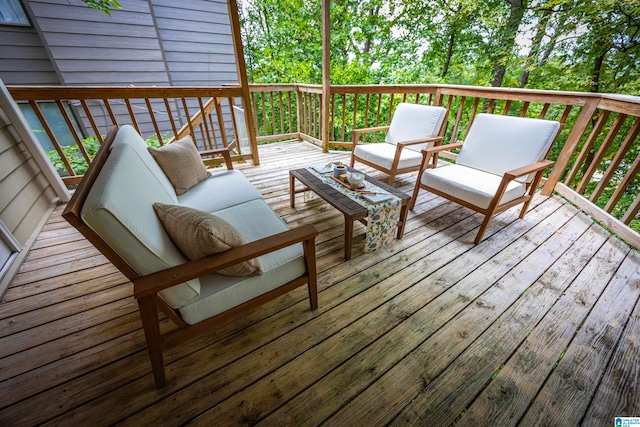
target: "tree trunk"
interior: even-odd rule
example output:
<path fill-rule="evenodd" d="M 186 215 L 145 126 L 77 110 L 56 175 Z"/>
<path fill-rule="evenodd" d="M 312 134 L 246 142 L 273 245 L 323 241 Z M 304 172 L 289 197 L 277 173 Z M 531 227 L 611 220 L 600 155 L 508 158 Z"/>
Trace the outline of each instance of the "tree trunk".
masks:
<path fill-rule="evenodd" d="M 532 40 L 532 45 L 524 65 L 520 80 L 520 87 L 524 88 L 528 82 L 530 72 L 536 62 L 540 49 L 543 37 L 546 33 L 547 27 L 552 13 L 552 9 L 544 9 L 540 18 L 536 32 Z"/>
<path fill-rule="evenodd" d="M 605 57 L 606 51 L 595 58 L 594 63 L 594 67 L 592 73 L 592 82 L 590 91 L 595 93 L 599 93 L 599 86 L 602 67 Z"/>
<path fill-rule="evenodd" d="M 501 87 L 506 71 L 506 66 L 511 56 L 515 44 L 515 40 L 519 26 L 522 20 L 527 4 L 527 0 L 504 0 L 510 4 L 510 14 L 506 25 L 499 34 L 498 47 L 498 52 L 494 55 L 493 62 L 493 76 L 491 82 L 491 86 L 496 87 Z"/>
<path fill-rule="evenodd" d="M 447 74 L 449 69 L 452 56 L 453 49 L 455 41 L 455 32 L 452 28 L 450 35 L 448 43 L 447 52 L 447 54 L 443 70 L 441 77 L 445 78 Z"/>

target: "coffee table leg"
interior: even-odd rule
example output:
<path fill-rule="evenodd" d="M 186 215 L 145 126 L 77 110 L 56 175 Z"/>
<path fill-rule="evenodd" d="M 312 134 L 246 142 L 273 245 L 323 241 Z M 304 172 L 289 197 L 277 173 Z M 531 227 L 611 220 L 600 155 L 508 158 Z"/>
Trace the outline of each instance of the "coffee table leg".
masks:
<path fill-rule="evenodd" d="M 400 220 L 398 226 L 397 234 L 397 238 L 400 239 L 403 237 L 407 214 L 408 208 L 408 203 L 404 205 L 403 205 L 401 209 L 400 216 Z"/>
<path fill-rule="evenodd" d="M 290 189 L 290 205 L 293 209 L 295 206 L 295 185 L 294 178 L 293 174 L 289 173 Z"/>
<path fill-rule="evenodd" d="M 353 236 L 353 227 L 354 221 L 350 218 L 345 215 L 345 237 L 344 242 L 345 260 L 350 260 L 351 256 Z"/>

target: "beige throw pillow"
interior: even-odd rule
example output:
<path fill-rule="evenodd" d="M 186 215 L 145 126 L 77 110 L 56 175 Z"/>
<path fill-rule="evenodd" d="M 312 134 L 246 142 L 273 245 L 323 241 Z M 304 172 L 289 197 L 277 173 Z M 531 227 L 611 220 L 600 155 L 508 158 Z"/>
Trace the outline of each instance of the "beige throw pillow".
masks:
<path fill-rule="evenodd" d="M 244 238 L 235 227 L 223 219 L 215 215 L 188 207 L 155 203 L 154 208 L 156 213 L 167 233 L 182 253 L 191 260 L 196 260 L 206 256 L 222 252 L 246 243 Z M 263 273 L 258 257 L 218 271 L 218 273 L 230 276 L 238 276 L 259 275 Z"/>
<path fill-rule="evenodd" d="M 178 196 L 185 193 L 188 189 L 210 176 L 203 163 L 199 153 L 190 136 L 186 136 L 169 144 L 163 146 L 159 148 L 151 147 L 147 148 L 157 162 L 173 186 Z"/>

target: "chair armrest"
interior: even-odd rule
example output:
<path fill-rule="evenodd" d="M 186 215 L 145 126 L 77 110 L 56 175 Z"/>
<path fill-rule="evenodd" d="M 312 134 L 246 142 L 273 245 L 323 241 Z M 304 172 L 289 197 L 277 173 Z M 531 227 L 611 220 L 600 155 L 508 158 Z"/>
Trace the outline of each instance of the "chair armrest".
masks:
<path fill-rule="evenodd" d="M 355 149 L 355 147 L 358 143 L 359 138 L 362 133 L 366 133 L 385 130 L 388 130 L 390 126 L 386 125 L 388 126 L 382 126 L 366 128 L 354 129 L 353 132 L 352 149 Z"/>
<path fill-rule="evenodd" d="M 209 155 L 214 155 L 219 154 L 223 156 L 228 170 L 232 170 L 233 169 L 233 165 L 231 159 L 230 153 L 228 148 L 220 148 L 216 149 L 206 150 L 198 153 L 202 156 Z"/>
<path fill-rule="evenodd" d="M 543 160 L 538 162 L 518 168 L 505 172 L 504 177 L 510 180 L 535 172 L 541 171 L 554 164 L 554 162 L 549 160 Z"/>
<path fill-rule="evenodd" d="M 422 144 L 430 142 L 435 142 L 444 140 L 444 136 L 440 136 L 436 137 L 432 137 L 415 140 L 399 142 L 396 145 L 404 147 L 404 146 L 411 145 L 415 145 Z"/>
<path fill-rule="evenodd" d="M 429 147 L 425 149 L 421 150 L 423 152 L 423 156 L 428 155 L 439 152 L 457 148 L 461 148 L 463 145 L 463 143 L 452 143 L 454 144 L 438 145 L 440 146 Z"/>
<path fill-rule="evenodd" d="M 283 232 L 230 249 L 221 253 L 209 256 L 150 274 L 134 280 L 134 297 L 138 299 L 154 294 L 159 291 L 195 278 L 212 273 L 247 260 L 275 251 L 294 244 L 314 239 L 319 234 L 313 225 L 304 225 Z"/>

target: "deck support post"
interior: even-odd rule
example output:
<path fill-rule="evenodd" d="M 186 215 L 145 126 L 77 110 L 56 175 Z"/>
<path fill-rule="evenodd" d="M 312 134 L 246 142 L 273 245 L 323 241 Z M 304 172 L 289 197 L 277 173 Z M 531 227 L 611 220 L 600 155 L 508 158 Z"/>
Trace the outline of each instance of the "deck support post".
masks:
<path fill-rule="evenodd" d="M 330 133 L 329 129 L 330 121 L 330 99 L 331 95 L 330 74 L 330 0 L 322 0 L 322 83 L 321 106 L 321 129 L 322 151 L 325 153 L 329 151 L 329 139 Z"/>
<path fill-rule="evenodd" d="M 242 90 L 242 102 L 243 108 L 246 113 L 244 114 L 248 137 L 251 150 L 253 165 L 260 165 L 257 145 L 255 125 L 253 120 L 252 105 L 250 96 L 244 55 L 241 34 L 238 8 L 236 0 L 228 0 L 228 11 L 230 20 L 231 32 L 233 43 L 239 84 Z"/>

